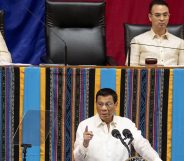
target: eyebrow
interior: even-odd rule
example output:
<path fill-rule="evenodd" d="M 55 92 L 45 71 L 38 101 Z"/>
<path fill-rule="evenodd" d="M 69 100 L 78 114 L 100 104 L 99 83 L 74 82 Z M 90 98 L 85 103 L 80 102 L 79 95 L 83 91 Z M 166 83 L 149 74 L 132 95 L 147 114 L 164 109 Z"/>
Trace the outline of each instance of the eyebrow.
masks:
<path fill-rule="evenodd" d="M 153 14 L 169 14 L 169 12 L 165 12 L 161 13 L 159 12 L 155 12 L 157 13 L 150 13 Z"/>

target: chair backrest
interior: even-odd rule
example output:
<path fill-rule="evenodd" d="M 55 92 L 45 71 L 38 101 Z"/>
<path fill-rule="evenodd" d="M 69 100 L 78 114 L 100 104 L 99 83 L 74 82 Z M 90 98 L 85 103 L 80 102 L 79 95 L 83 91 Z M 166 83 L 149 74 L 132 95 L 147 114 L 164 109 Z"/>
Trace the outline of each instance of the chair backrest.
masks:
<path fill-rule="evenodd" d="M 47 0 L 46 3 L 46 19 L 47 31 L 46 29 L 47 53 L 48 57 L 55 63 L 65 63 L 65 53 L 67 56 L 67 64 L 72 65 L 105 65 L 105 59 L 106 61 L 105 52 L 105 39 L 104 24 L 105 2 L 72 2 L 70 1 L 62 2 Z M 67 52 L 65 51 L 67 47 Z"/>
<path fill-rule="evenodd" d="M 151 26 L 150 25 L 146 25 L 130 24 L 125 24 L 124 26 L 125 42 L 125 54 L 127 54 L 130 44 L 131 41 L 134 37 L 147 31 L 150 30 Z M 184 25 L 180 24 L 182 25 L 168 25 L 168 31 L 174 35 L 183 39 L 184 39 Z"/>
<path fill-rule="evenodd" d="M 3 10 L 0 10 L 0 31 L 4 37 L 4 14 Z"/>

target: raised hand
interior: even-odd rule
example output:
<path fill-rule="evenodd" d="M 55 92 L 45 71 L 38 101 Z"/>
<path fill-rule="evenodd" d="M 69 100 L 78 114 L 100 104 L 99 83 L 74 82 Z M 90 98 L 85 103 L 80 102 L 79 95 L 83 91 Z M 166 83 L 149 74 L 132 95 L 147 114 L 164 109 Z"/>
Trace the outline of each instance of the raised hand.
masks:
<path fill-rule="evenodd" d="M 88 127 L 87 125 L 83 134 L 83 138 L 84 138 L 83 142 L 83 146 L 87 148 L 89 145 L 90 140 L 93 138 L 93 135 L 92 131 L 88 131 Z"/>

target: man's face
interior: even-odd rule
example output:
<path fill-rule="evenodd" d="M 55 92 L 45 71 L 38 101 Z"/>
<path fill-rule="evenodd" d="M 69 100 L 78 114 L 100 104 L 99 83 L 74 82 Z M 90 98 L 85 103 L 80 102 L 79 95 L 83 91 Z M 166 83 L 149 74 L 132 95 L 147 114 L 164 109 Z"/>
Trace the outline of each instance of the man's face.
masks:
<path fill-rule="evenodd" d="M 154 5 L 152 8 L 151 13 L 149 13 L 149 19 L 152 24 L 153 31 L 154 30 L 158 31 L 161 30 L 165 30 L 169 21 L 169 16 L 170 16 L 168 7 L 164 5 Z"/>
<path fill-rule="evenodd" d="M 109 96 L 98 96 L 97 101 L 96 99 L 96 103 L 97 111 L 102 121 L 106 122 L 107 124 L 111 122 L 113 118 L 113 116 L 116 110 L 117 104 L 117 103 L 118 102 L 114 103 L 113 98 L 110 94 Z"/>

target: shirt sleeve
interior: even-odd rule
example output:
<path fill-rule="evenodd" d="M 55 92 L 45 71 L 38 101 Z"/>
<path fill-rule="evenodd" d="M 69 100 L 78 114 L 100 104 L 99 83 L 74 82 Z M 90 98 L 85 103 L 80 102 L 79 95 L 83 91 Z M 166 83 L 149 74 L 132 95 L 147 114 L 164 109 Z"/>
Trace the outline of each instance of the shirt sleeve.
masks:
<path fill-rule="evenodd" d="M 0 64 L 4 64 L 11 63 L 12 62 L 11 55 L 9 52 L 3 37 L 1 33 L 0 34 Z"/>
<path fill-rule="evenodd" d="M 74 157 L 75 161 L 84 161 L 86 159 L 88 152 L 88 148 L 85 148 L 83 145 L 83 132 L 81 126 L 81 124 L 79 124 L 76 134 L 76 139 L 74 145 Z"/>
<path fill-rule="evenodd" d="M 181 43 L 180 48 L 178 60 L 178 65 L 184 65 L 184 40 L 181 39 Z"/>
<path fill-rule="evenodd" d="M 141 134 L 141 131 L 136 128 L 134 123 L 132 123 L 132 127 L 131 129 L 134 139 L 132 143 L 136 151 L 137 152 L 145 159 L 149 161 L 162 161 L 159 156 L 157 152 L 152 148 L 148 140 L 144 138 Z"/>

